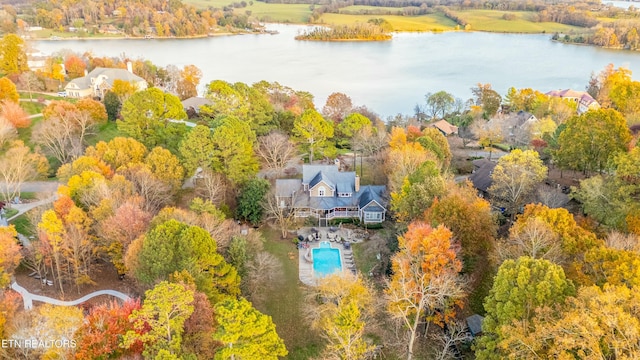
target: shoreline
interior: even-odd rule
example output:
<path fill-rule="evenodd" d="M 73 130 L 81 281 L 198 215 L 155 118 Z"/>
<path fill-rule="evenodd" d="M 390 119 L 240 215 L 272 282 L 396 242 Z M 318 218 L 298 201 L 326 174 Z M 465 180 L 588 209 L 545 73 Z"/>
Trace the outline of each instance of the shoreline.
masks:
<path fill-rule="evenodd" d="M 45 37 L 39 38 L 35 36 L 25 40 L 36 41 L 49 41 L 86 40 L 90 41 L 97 40 L 154 40 L 177 39 L 181 39 L 185 40 L 192 39 L 199 39 L 211 37 L 243 35 L 253 35 L 270 34 L 266 32 L 221 32 L 219 33 L 213 33 L 202 35 L 183 36 L 163 37 L 135 37 L 131 36 L 87 37 L 73 36 L 75 37 L 59 37 L 57 38 Z"/>

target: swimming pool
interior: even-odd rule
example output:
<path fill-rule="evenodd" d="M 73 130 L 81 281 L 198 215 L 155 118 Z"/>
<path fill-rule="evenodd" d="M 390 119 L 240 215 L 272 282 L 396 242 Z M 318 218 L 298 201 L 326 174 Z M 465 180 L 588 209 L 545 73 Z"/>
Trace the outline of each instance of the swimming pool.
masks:
<path fill-rule="evenodd" d="M 333 273 L 342 271 L 342 266 L 341 261 L 340 250 L 332 248 L 330 242 L 320 242 L 320 247 L 312 250 L 313 258 L 313 267 L 315 276 L 319 277 L 323 277 Z"/>

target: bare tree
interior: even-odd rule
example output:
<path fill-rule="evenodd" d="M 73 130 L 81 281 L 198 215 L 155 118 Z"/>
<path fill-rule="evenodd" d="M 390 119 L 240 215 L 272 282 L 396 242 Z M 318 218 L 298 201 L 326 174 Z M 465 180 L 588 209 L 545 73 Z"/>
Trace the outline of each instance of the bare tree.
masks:
<path fill-rule="evenodd" d="M 260 302 L 264 300 L 264 294 L 266 293 L 266 289 L 284 281 L 283 274 L 282 264 L 278 258 L 267 252 L 263 251 L 256 254 L 247 264 L 247 278 L 245 282 L 249 296 L 253 302 Z"/>
<path fill-rule="evenodd" d="M 0 190 L 5 201 L 9 202 L 20 194 L 21 187 L 24 182 L 37 178 L 47 172 L 48 168 L 48 164 L 45 158 L 41 155 L 32 153 L 29 148 L 20 141 L 16 141 L 15 145 L 10 148 L 2 155 L 0 155 L 0 183 L 2 183 Z"/>
<path fill-rule="evenodd" d="M 0 116 L 0 148 L 3 148 L 5 144 L 17 138 L 18 134 L 16 129 L 10 121 L 2 116 Z"/>
<path fill-rule="evenodd" d="M 122 174 L 134 185 L 134 192 L 141 196 L 144 200 L 143 210 L 155 214 L 172 200 L 172 191 L 171 186 L 156 178 L 146 166 L 142 165 L 127 168 Z"/>
<path fill-rule="evenodd" d="M 608 247 L 620 250 L 633 251 L 640 253 L 640 236 L 633 234 L 626 234 L 616 231 L 612 231 L 606 236 L 605 242 Z"/>
<path fill-rule="evenodd" d="M 471 341 L 471 337 L 466 328 L 464 321 L 457 320 L 447 324 L 444 330 L 430 335 L 431 339 L 440 345 L 440 347 L 436 349 L 435 359 L 439 360 L 458 359 L 460 355 L 457 348 L 460 344 Z"/>
<path fill-rule="evenodd" d="M 568 203 L 569 199 L 567 195 L 562 193 L 562 190 L 558 187 L 554 188 L 550 188 L 544 184 L 540 184 L 536 190 L 536 197 L 539 202 L 545 205 L 550 208 L 557 208 L 564 207 Z"/>
<path fill-rule="evenodd" d="M 522 256 L 528 256 L 535 259 L 545 259 L 557 263 L 562 261 L 561 241 L 558 234 L 544 221 L 537 218 L 533 217 L 527 219 L 523 225 L 515 225 L 510 232 L 509 238 L 502 240 L 498 246 L 498 253 L 501 260 L 510 259 L 516 259 Z"/>
<path fill-rule="evenodd" d="M 20 88 L 28 91 L 30 97 L 30 101 L 34 101 L 32 95 L 33 91 L 40 91 L 44 89 L 44 85 L 42 81 L 38 78 L 34 72 L 30 71 L 21 74 L 18 80 L 18 84 Z"/>
<path fill-rule="evenodd" d="M 223 174 L 210 170 L 212 169 L 204 168 L 200 174 L 196 182 L 196 194 L 206 200 L 210 200 L 214 204 L 218 205 L 225 202 L 228 189 L 228 184 Z"/>
<path fill-rule="evenodd" d="M 370 156 L 375 154 L 382 150 L 387 145 L 388 139 L 388 135 L 384 127 L 379 127 L 365 126 L 355 133 L 352 142 L 352 149 L 366 156 Z"/>
<path fill-rule="evenodd" d="M 87 136 L 93 133 L 94 128 L 96 124 L 89 112 L 83 111 L 68 111 L 64 113 L 60 113 L 45 119 L 36 125 L 33 131 L 32 140 L 35 143 L 42 146 L 48 153 L 62 163 L 65 163 L 83 154 L 84 148 L 84 143 Z"/>
<path fill-rule="evenodd" d="M 286 239 L 289 228 L 293 225 L 295 220 L 293 208 L 293 204 L 295 203 L 295 195 L 290 201 L 286 200 L 281 200 L 273 190 L 267 195 L 263 205 L 268 220 L 274 220 L 280 231 L 283 239 Z"/>
<path fill-rule="evenodd" d="M 278 131 L 272 131 L 271 133 L 258 139 L 258 146 L 256 149 L 256 153 L 263 162 L 265 166 L 270 172 L 274 173 L 275 177 L 279 177 L 290 161 L 296 157 L 296 147 L 286 134 Z"/>

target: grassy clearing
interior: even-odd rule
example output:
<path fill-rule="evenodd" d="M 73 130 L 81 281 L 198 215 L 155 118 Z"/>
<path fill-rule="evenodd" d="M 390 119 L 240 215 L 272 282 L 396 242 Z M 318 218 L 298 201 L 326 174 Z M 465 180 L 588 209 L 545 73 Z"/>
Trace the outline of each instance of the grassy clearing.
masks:
<path fill-rule="evenodd" d="M 22 214 L 15 219 L 10 222 L 15 226 L 17 232 L 27 236 L 35 235 L 32 232 L 32 228 L 31 223 L 29 219 L 26 214 Z"/>
<path fill-rule="evenodd" d="M 24 101 L 20 101 L 20 105 L 29 115 L 40 114 L 45 106 L 46 105 L 36 102 Z"/>
<path fill-rule="evenodd" d="M 376 6 L 356 5 L 348 6 L 340 9 L 341 14 L 343 12 L 347 13 L 350 12 L 364 11 L 387 12 L 390 14 L 397 14 L 402 12 L 402 8 L 398 7 L 380 7 Z"/>
<path fill-rule="evenodd" d="M 33 150 L 34 149 L 34 145 L 31 141 L 32 132 L 37 123 L 38 123 L 43 120 L 43 116 L 37 116 L 39 117 L 31 118 L 31 124 L 29 127 L 25 128 L 18 129 L 18 138 L 22 141 Z"/>
<path fill-rule="evenodd" d="M 118 34 L 104 34 L 100 33 L 92 34 L 85 32 L 63 32 L 55 30 L 49 29 L 45 29 L 32 32 L 31 33 L 34 38 L 41 39 L 48 39 L 53 37 L 62 38 L 114 38 L 121 37 L 124 35 Z"/>
<path fill-rule="evenodd" d="M 278 258 L 283 266 L 284 282 L 272 287 L 267 291 L 265 304 L 263 309 L 258 309 L 272 317 L 279 335 L 285 341 L 289 354 L 285 359 L 300 360 L 312 358 L 319 355 L 321 348 L 321 343 L 318 336 L 311 331 L 305 323 L 301 307 L 305 301 L 304 286 L 299 282 L 298 261 L 297 250 L 290 240 L 281 240 L 279 232 L 268 227 L 261 230 L 265 240 L 265 250 Z"/>
<path fill-rule="evenodd" d="M 235 9 L 235 13 L 240 14 L 244 14 L 248 11 L 251 11 L 251 15 L 261 21 L 266 22 L 295 23 L 307 23 L 312 12 L 309 4 L 269 4 L 255 1 L 252 5 L 248 5 L 247 7 Z"/>
<path fill-rule="evenodd" d="M 241 1 L 225 0 L 184 0 L 183 2 L 187 4 L 189 4 L 197 8 L 199 8 L 203 9 L 211 7 L 216 8 L 222 8 L 225 6 L 232 4 L 234 2 L 239 2 Z M 249 3 L 249 1 L 246 2 Z"/>
<path fill-rule="evenodd" d="M 532 22 L 530 20 L 535 13 L 530 12 L 483 10 L 465 10 L 454 12 L 471 25 L 471 30 L 494 32 L 519 33 L 540 33 L 545 32 L 549 33 L 558 32 L 568 32 L 572 30 L 581 29 L 578 27 L 550 22 Z M 512 20 L 506 20 L 502 17 L 506 14 L 512 14 L 515 18 Z"/>
<path fill-rule="evenodd" d="M 37 198 L 37 193 L 33 192 L 21 192 L 20 194 L 20 198 L 23 200 L 33 200 Z"/>
<path fill-rule="evenodd" d="M 331 14 L 327 13 L 322 15 L 320 22 L 327 24 L 332 24 L 341 25 L 358 23 L 359 22 L 364 23 L 373 18 L 380 18 L 384 19 L 390 23 L 394 31 L 406 31 L 410 32 L 419 31 L 445 31 L 455 29 L 456 23 L 440 14 L 433 14 L 418 16 L 381 15 L 359 15 L 337 14 Z"/>
<path fill-rule="evenodd" d="M 122 136 L 122 133 L 118 130 L 115 122 L 107 122 L 107 123 L 99 127 L 96 134 L 92 136 L 87 139 L 87 143 L 90 145 L 94 145 L 101 141 L 107 142 L 118 136 Z"/>

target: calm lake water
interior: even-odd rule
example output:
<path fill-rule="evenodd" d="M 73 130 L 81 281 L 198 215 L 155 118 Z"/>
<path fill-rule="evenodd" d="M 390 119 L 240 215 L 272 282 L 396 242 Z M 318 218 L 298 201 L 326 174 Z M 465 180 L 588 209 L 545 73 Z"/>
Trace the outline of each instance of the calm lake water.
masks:
<path fill-rule="evenodd" d="M 463 99 L 471 98 L 470 88 L 479 83 L 491 83 L 494 89 L 504 95 L 509 87 L 537 89 L 544 92 L 563 88 L 584 89 L 592 72 L 600 72 L 609 62 L 632 69 L 636 80 L 640 75 L 640 52 L 618 51 L 552 42 L 549 35 L 527 35 L 472 32 L 420 33 L 395 33 L 393 40 L 386 42 L 311 42 L 294 40 L 294 36 L 306 27 L 295 25 L 268 25 L 269 29 L 279 31 L 278 35 L 245 35 L 190 39 L 116 40 L 68 40 L 35 42 L 35 47 L 46 55 L 66 48 L 78 52 L 91 51 L 98 56 L 118 56 L 122 54 L 135 58 L 142 57 L 162 66 L 173 64 L 180 67 L 193 63 L 203 71 L 203 83 L 218 79 L 234 82 L 253 83 L 262 80 L 275 81 L 298 90 L 310 91 L 314 96 L 316 104 L 321 107 L 330 93 L 337 91 L 350 95 L 355 105 L 366 105 L 384 117 L 399 113 L 410 114 L 417 103 L 424 103 L 424 93 L 445 90 Z"/>

